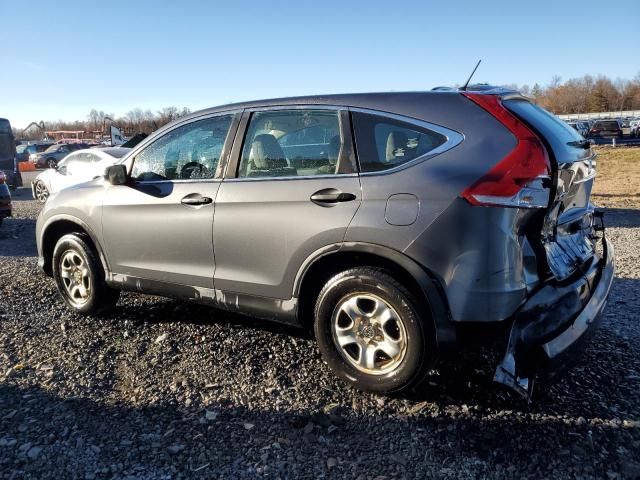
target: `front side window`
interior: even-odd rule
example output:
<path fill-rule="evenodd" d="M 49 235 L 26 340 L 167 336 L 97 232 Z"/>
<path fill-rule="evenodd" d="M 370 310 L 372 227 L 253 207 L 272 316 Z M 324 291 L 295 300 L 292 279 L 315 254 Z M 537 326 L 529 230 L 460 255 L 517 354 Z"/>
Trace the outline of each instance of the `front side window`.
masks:
<path fill-rule="evenodd" d="M 338 111 L 322 109 L 298 109 L 294 110 L 277 110 L 253 113 L 245 137 L 238 177 L 279 177 L 328 175 L 336 173 L 342 144 L 339 115 Z"/>
<path fill-rule="evenodd" d="M 207 179 L 214 178 L 216 170 L 232 120 L 232 115 L 223 115 L 196 121 L 176 128 L 168 132 L 146 147 L 135 156 L 131 177 L 140 181 Z"/>
<path fill-rule="evenodd" d="M 444 135 L 410 123 L 406 123 L 386 116 L 357 112 L 353 112 L 352 117 L 357 151 L 361 172 L 372 172 L 386 170 L 403 164 L 426 154 L 448 141 Z"/>

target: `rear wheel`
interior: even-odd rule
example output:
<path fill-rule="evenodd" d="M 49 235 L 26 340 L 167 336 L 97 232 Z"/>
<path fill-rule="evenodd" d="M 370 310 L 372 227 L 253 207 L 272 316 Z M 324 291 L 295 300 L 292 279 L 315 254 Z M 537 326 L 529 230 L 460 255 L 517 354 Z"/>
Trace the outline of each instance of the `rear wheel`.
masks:
<path fill-rule="evenodd" d="M 45 203 L 48 198 L 49 194 L 49 192 L 45 184 L 41 180 L 37 180 L 34 186 L 34 188 L 35 198 L 41 203 Z"/>
<path fill-rule="evenodd" d="M 319 347 L 324 359 L 340 378 L 360 389 L 382 393 L 398 392 L 409 389 L 420 381 L 435 359 L 433 341 L 420 318 L 416 300 L 408 290 L 382 269 L 367 267 L 360 267 L 345 271 L 330 279 L 320 293 L 316 304 L 314 328 Z"/>
<path fill-rule="evenodd" d="M 53 272 L 58 290 L 68 306 L 74 311 L 87 315 L 100 313 L 113 307 L 117 302 L 120 292 L 109 287 L 105 281 L 104 271 L 98 258 L 82 237 L 77 234 L 68 234 L 59 239 L 54 250 L 53 259 Z"/>

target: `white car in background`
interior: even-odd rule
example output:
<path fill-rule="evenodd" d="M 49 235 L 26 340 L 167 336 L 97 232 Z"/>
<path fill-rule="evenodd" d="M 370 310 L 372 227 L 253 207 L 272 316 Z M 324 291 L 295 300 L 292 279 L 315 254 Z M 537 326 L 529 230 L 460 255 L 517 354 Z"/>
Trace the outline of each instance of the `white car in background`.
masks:
<path fill-rule="evenodd" d="M 85 182 L 103 174 L 106 167 L 114 164 L 131 149 L 120 147 L 111 147 L 109 148 L 96 148 L 79 150 L 68 155 L 58 163 L 57 167 L 48 169 L 37 176 L 32 183 L 33 198 L 44 204 L 50 195 L 70 186 Z"/>

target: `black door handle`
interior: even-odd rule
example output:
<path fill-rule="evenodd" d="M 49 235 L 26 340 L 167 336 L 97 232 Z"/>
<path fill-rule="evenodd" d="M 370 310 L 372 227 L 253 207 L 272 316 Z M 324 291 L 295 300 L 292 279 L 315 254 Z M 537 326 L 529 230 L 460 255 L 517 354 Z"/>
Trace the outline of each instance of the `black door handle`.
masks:
<path fill-rule="evenodd" d="M 319 191 L 310 196 L 311 201 L 319 205 L 324 206 L 329 206 L 334 205 L 338 203 L 352 201 L 356 199 L 356 195 L 349 193 L 344 193 L 337 189 L 333 188 L 328 188 Z"/>
<path fill-rule="evenodd" d="M 187 205 L 194 206 L 211 204 L 213 202 L 212 198 L 203 196 L 199 194 L 191 194 L 182 198 L 181 203 Z"/>

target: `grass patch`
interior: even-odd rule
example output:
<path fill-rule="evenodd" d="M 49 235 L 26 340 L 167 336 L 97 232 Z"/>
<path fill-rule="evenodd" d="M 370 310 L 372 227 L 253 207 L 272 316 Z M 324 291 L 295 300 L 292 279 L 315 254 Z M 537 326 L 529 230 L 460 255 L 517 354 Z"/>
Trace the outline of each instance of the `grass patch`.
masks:
<path fill-rule="evenodd" d="M 640 147 L 633 147 L 603 148 L 594 148 L 598 154 L 597 161 L 597 174 L 592 195 L 592 200 L 596 205 L 604 207 L 631 208 L 640 208 Z"/>

